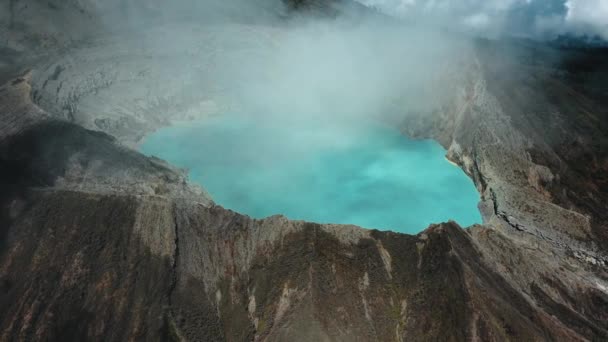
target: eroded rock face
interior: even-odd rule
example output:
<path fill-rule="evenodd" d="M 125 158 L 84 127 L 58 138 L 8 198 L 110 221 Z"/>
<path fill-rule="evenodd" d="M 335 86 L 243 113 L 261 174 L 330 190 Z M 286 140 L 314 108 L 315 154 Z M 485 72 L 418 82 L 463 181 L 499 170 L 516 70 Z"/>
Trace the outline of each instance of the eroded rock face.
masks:
<path fill-rule="evenodd" d="M 399 122 L 407 135 L 434 138 L 448 149 L 447 157 L 470 174 L 481 194 L 484 224 L 462 230 L 454 221 L 435 225 L 415 236 L 367 230 L 352 226 L 314 224 L 275 216 L 257 221 L 215 205 L 202 189 L 188 183 L 184 173 L 157 159 L 145 157 L 130 149 L 148 131 L 170 123 L 160 108 L 172 109 L 172 120 L 182 120 L 222 105 L 214 84 L 191 94 L 174 90 L 179 70 L 159 70 L 160 54 L 141 61 L 141 56 L 153 52 L 144 45 L 138 53 L 117 57 L 137 37 L 124 40 L 101 39 L 76 49 L 70 58 L 59 56 L 34 64 L 34 72 L 10 78 L 0 89 L 0 340 L 265 340 L 269 341 L 538 340 L 603 340 L 608 338 L 607 209 L 607 137 L 606 68 L 605 60 L 589 60 L 596 52 L 573 52 L 553 71 L 514 57 L 495 57 L 499 47 L 481 43 L 462 72 L 447 73 L 439 82 L 453 86 L 431 115 L 409 115 Z M 174 54 L 203 49 L 173 42 Z M 152 33 L 173 36 L 175 28 L 161 26 Z M 582 60 L 595 70 L 579 70 L 576 61 Z M 240 24 L 231 28 L 248 35 L 253 32 Z M 263 28 L 270 42 L 277 28 Z M 522 68 L 506 68 L 504 63 L 519 63 Z M 208 60 L 200 59 L 199 69 L 203 70 Z M 201 35 L 215 33 L 199 28 Z"/>

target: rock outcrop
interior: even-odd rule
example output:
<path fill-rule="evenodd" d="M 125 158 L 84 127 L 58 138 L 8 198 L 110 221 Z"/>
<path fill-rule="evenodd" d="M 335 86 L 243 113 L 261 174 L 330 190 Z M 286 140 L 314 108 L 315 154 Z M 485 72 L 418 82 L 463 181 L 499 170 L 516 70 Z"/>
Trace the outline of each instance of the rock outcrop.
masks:
<path fill-rule="evenodd" d="M 139 38 L 98 38 L 64 56 L 55 50 L 46 60 L 29 60 L 34 71 L 10 76 L 0 88 L 0 340 L 266 340 L 270 341 L 537 340 L 608 340 L 608 207 L 607 60 L 592 60 L 600 51 L 573 51 L 551 69 L 519 55 L 498 56 L 496 43 L 480 42 L 465 70 L 438 81 L 455 87 L 430 115 L 406 115 L 398 123 L 410 137 L 433 137 L 448 149 L 448 158 L 461 166 L 474 181 L 480 193 L 484 224 L 463 229 L 455 222 L 436 224 L 415 236 L 344 226 L 292 221 L 278 215 L 258 221 L 215 205 L 203 189 L 188 183 L 185 173 L 158 159 L 143 156 L 132 149 L 143 135 L 172 121 L 202 116 L 234 103 L 223 101 L 221 85 L 200 82 L 208 60 L 171 71 L 158 68 L 162 54 L 150 55 L 150 48 L 121 50 Z M 198 87 L 198 92 L 177 91 L 175 74 L 198 70 L 184 89 Z M 214 40 L 210 37 L 198 47 L 172 41 L 170 53 L 187 54 Z M 150 32 L 175 37 L 170 26 Z M 240 24 L 231 28 L 250 35 L 254 31 Z M 277 28 L 264 28 L 264 39 L 271 39 Z M 543 54 L 523 46 L 520 50 L 543 59 Z"/>

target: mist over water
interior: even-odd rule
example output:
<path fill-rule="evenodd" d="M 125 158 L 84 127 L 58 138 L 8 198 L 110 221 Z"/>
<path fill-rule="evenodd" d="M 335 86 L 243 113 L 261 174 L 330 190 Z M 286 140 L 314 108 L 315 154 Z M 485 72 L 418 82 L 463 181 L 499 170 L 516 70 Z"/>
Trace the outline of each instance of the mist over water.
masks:
<path fill-rule="evenodd" d="M 224 23 L 191 30 L 167 42 L 152 42 L 151 50 L 178 50 L 194 41 L 196 48 L 189 49 L 169 66 L 194 64 L 193 81 L 184 85 L 184 92 L 204 99 L 205 106 L 190 109 L 199 120 L 162 129 L 147 137 L 141 146 L 143 152 L 164 159 L 177 166 L 189 169 L 191 180 L 201 184 L 218 204 L 256 218 L 279 214 L 295 219 L 327 223 L 355 224 L 367 228 L 387 229 L 408 233 L 418 233 L 430 224 L 452 219 L 465 226 L 481 221 L 477 206 L 478 194 L 471 180 L 458 168 L 444 160 L 445 151 L 435 141 L 410 141 L 395 128 L 410 113 L 438 113 L 451 98 L 464 93 L 459 61 L 470 61 L 471 41 L 438 30 L 398 24 L 371 17 L 371 19 L 320 18 L 297 18 L 272 25 Z M 177 77 L 183 70 L 175 67 Z"/>
<path fill-rule="evenodd" d="M 282 214 L 290 218 L 325 223 L 353 224 L 368 228 L 386 229 L 406 233 L 417 233 L 431 224 L 453 219 L 464 226 L 482 222 L 476 205 L 479 197 L 471 180 L 460 169 L 444 160 L 445 149 L 431 140 L 417 141 L 409 140 L 390 126 L 374 121 L 367 121 L 347 126 L 336 127 L 326 121 L 305 125 L 287 125 L 283 122 L 260 122 L 247 117 L 226 115 L 197 122 L 162 129 L 148 137 L 140 147 L 144 153 L 158 156 L 178 166 L 188 168 L 190 179 L 204 186 L 218 204 L 256 218 Z"/>

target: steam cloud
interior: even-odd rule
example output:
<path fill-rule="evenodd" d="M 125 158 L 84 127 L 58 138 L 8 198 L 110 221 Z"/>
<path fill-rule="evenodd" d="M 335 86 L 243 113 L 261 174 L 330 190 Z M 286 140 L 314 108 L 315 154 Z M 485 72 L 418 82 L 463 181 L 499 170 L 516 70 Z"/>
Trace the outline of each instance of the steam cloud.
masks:
<path fill-rule="evenodd" d="M 400 119 L 408 112 L 429 112 L 441 103 L 441 96 L 448 92 L 437 79 L 459 60 L 470 58 L 470 38 L 448 34 L 439 28 L 405 24 L 374 15 L 353 18 L 348 16 L 328 17 L 318 16 L 286 17 L 287 10 L 281 1 L 268 0 L 254 6 L 250 3 L 241 7 L 242 1 L 236 0 L 223 3 L 212 1 L 198 2 L 196 6 L 189 7 L 180 2 L 165 9 L 152 21 L 150 15 L 140 9 L 127 10 L 121 25 L 115 23 L 119 15 L 105 16 L 107 27 L 127 26 L 136 31 L 150 30 L 158 26 L 157 22 L 180 26 L 179 35 L 167 41 L 148 34 L 148 41 L 137 43 L 151 45 L 150 50 L 181 49 L 172 45 L 195 43 L 199 52 L 195 56 L 197 66 L 206 65 L 202 78 L 224 91 L 221 98 L 211 99 L 218 102 L 224 114 L 254 115 L 260 123 L 281 121 L 287 125 L 336 127 L 335 134 L 346 134 L 348 130 L 370 118 L 385 120 Z M 201 31 L 187 28 L 194 23 L 206 27 Z M 188 58 L 175 61 L 169 59 L 168 63 L 184 63 Z M 153 2 L 146 5 L 152 11 L 156 10 Z M 344 136 L 342 140 L 347 142 L 351 137 Z"/>
<path fill-rule="evenodd" d="M 361 137 L 369 120 L 400 121 L 409 113 L 431 113 L 445 103 L 444 96 L 458 96 L 452 87 L 458 76 L 448 82 L 441 81 L 451 70 L 461 71 L 459 61 L 470 63 L 474 54 L 470 37 L 448 33 L 439 26 L 420 25 L 400 22 L 370 11 L 367 15 L 356 14 L 361 8 L 337 16 L 325 16 L 313 10 L 311 15 L 295 15 L 279 0 L 268 0 L 254 3 L 242 0 L 221 1 L 207 0 L 188 7 L 189 1 L 179 1 L 175 4 L 153 1 L 137 5 L 127 2 L 128 6 L 104 5 L 102 21 L 109 30 L 127 29 L 143 35 L 129 49 L 148 51 L 167 56 L 157 63 L 169 77 L 187 80 L 183 91 L 200 97 L 207 107 L 214 107 L 218 115 L 244 115 L 266 127 L 271 126 L 284 131 L 268 137 L 268 144 L 284 144 L 286 149 L 296 146 L 297 150 L 284 151 L 281 155 L 297 158 L 303 153 L 315 153 L 319 150 L 346 147 Z M 285 143 L 286 139 L 298 139 L 298 143 Z M 178 55 L 171 51 L 185 51 Z"/>
<path fill-rule="evenodd" d="M 366 3 L 375 6 L 400 6 L 402 15 L 434 12 L 433 16 L 420 15 L 418 20 L 397 21 L 378 14 L 363 15 L 323 16 L 295 16 L 281 0 L 266 0 L 260 1 L 182 0 L 171 3 L 159 0 L 145 2 L 121 1 L 100 2 L 97 9 L 106 30 L 117 30 L 122 37 L 124 29 L 145 34 L 126 50 L 145 45 L 152 54 L 164 55 L 167 50 L 167 58 L 157 58 L 155 66 L 170 79 L 184 80 L 184 91 L 200 97 L 208 107 L 219 108 L 217 112 L 223 114 L 253 115 L 261 124 L 281 121 L 286 125 L 332 127 L 323 131 L 323 136 L 309 139 L 310 146 L 325 140 L 333 144 L 338 133 L 343 135 L 341 142 L 357 138 L 351 131 L 367 119 L 401 120 L 409 113 L 430 113 L 440 109 L 447 96 L 460 96 L 467 80 L 462 74 L 474 63 L 473 40 L 469 35 L 450 33 L 448 11 L 462 19 L 461 24 L 480 29 L 501 20 L 493 14 L 511 12 L 516 6 L 540 5 L 540 0 L 527 2 L 518 0 L 467 1 L 468 6 L 481 6 L 478 12 L 453 1 L 425 1 L 418 0 Z M 581 9 L 571 8 L 571 13 L 586 13 Z"/>
<path fill-rule="evenodd" d="M 388 14 L 412 20 L 419 20 L 439 22 L 443 25 L 462 30 L 471 30 L 478 34 L 491 35 L 516 35 L 540 38 L 553 38 L 557 35 L 564 34 L 598 36 L 608 41 L 608 1 L 602 0 L 480 0 L 462 1 L 440 0 L 358 0 L 364 4 L 376 8 Z"/>

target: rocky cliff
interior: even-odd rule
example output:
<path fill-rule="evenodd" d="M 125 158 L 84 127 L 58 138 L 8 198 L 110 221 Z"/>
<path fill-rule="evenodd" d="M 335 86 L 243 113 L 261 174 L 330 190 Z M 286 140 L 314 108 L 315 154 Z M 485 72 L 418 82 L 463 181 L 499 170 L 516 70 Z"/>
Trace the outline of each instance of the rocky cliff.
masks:
<path fill-rule="evenodd" d="M 132 149 L 143 135 L 174 120 L 197 119 L 235 105 L 223 85 L 209 80 L 209 65 L 220 62 L 230 69 L 230 58 L 219 60 L 207 52 L 226 44 L 271 43 L 281 28 L 238 23 L 227 28 L 240 33 L 223 40 L 226 28 L 192 26 L 201 45 L 179 39 L 175 26 L 163 25 L 146 32 L 90 38 L 62 53 L 63 46 L 34 54 L 25 48 L 2 60 L 5 66 L 0 98 L 0 340 L 266 340 L 270 341 L 537 340 L 608 340 L 608 185 L 607 90 L 608 66 L 600 51 L 568 51 L 560 62 L 548 65 L 545 53 L 520 44 L 509 55 L 501 54 L 504 43 L 478 42 L 468 63 L 457 66 L 458 73 L 445 72 L 437 82 L 452 87 L 430 113 L 408 113 L 394 122 L 412 137 L 433 137 L 448 149 L 448 156 L 473 179 L 479 191 L 484 224 L 462 229 L 455 221 L 433 225 L 415 236 L 344 226 L 292 221 L 278 215 L 258 221 L 215 205 L 203 189 L 188 183 L 184 172 L 154 158 L 145 157 Z M 146 35 L 167 35 L 163 50 L 143 43 Z M 168 56 L 185 58 L 172 69 L 160 67 Z M 11 25 L 26 21 L 12 16 Z"/>

